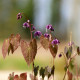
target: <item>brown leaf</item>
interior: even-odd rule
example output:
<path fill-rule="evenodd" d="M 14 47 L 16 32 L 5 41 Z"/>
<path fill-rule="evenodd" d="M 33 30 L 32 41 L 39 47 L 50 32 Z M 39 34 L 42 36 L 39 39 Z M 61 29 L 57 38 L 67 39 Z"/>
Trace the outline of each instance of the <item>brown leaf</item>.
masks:
<path fill-rule="evenodd" d="M 33 49 L 33 58 L 34 60 L 37 52 L 37 43 L 36 39 L 33 39 L 32 42 L 33 47 L 32 45 Z"/>
<path fill-rule="evenodd" d="M 2 51 L 3 57 L 5 58 L 7 54 L 9 46 L 9 39 L 7 39 L 3 42 Z"/>
<path fill-rule="evenodd" d="M 73 76 L 71 72 L 70 74 L 69 70 L 67 73 L 68 75 L 68 80 L 72 80 Z"/>
<path fill-rule="evenodd" d="M 58 46 L 56 45 L 52 46 L 52 44 L 50 42 L 49 49 L 53 57 L 54 58 L 55 58 L 58 50 Z"/>
<path fill-rule="evenodd" d="M 26 41 L 22 40 L 21 43 L 21 47 L 22 53 L 28 65 L 30 65 L 33 60 L 33 49 L 32 42 L 29 43 L 29 45 Z"/>
<path fill-rule="evenodd" d="M 33 80 L 37 80 L 39 79 L 32 74 L 30 74 L 30 79 Z"/>
<path fill-rule="evenodd" d="M 20 40 L 21 38 L 19 34 L 16 35 L 16 37 L 13 33 L 10 37 L 10 43 L 11 43 L 13 47 L 13 51 L 11 52 L 13 52 L 17 49 L 20 44 Z"/>
<path fill-rule="evenodd" d="M 14 80 L 19 80 L 19 76 L 17 75 L 15 75 L 14 78 Z"/>
<path fill-rule="evenodd" d="M 18 80 L 27 80 L 27 73 L 21 73 L 20 75 L 20 79 Z"/>
<path fill-rule="evenodd" d="M 44 49 L 48 49 L 49 47 L 49 42 L 48 38 L 46 38 L 42 35 L 41 34 L 40 41 L 40 42 Z"/>

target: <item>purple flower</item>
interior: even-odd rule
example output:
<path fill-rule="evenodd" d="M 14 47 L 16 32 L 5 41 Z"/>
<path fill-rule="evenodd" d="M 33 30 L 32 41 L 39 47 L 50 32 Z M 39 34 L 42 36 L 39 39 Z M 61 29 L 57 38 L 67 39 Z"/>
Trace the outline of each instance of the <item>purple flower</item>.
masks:
<path fill-rule="evenodd" d="M 46 26 L 46 28 L 52 31 L 54 31 L 54 29 L 51 24 L 50 24 Z"/>
<path fill-rule="evenodd" d="M 46 33 L 43 35 L 47 38 L 49 38 L 50 37 L 48 33 Z"/>
<path fill-rule="evenodd" d="M 35 26 L 32 26 L 32 30 L 35 30 Z"/>
<path fill-rule="evenodd" d="M 22 14 L 20 13 L 18 13 L 17 16 L 17 20 L 21 19 L 22 18 Z"/>
<path fill-rule="evenodd" d="M 23 23 L 23 25 L 24 28 L 29 28 L 30 26 L 31 25 L 27 22 Z"/>
<path fill-rule="evenodd" d="M 62 54 L 59 54 L 59 57 L 62 57 Z"/>
<path fill-rule="evenodd" d="M 34 36 L 41 36 L 43 34 L 39 31 L 36 31 L 34 34 Z"/>
<path fill-rule="evenodd" d="M 59 40 L 56 39 L 52 41 L 53 46 L 54 45 L 58 45 L 60 43 Z"/>

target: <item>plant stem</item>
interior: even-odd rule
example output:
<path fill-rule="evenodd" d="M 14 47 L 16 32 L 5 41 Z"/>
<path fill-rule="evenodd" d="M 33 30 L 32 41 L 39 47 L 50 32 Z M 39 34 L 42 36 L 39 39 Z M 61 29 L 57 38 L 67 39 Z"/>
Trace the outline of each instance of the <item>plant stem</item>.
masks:
<path fill-rule="evenodd" d="M 44 80 L 44 78 L 41 79 Z"/>
<path fill-rule="evenodd" d="M 36 49 L 38 50 L 43 46 L 41 46 Z"/>
<path fill-rule="evenodd" d="M 31 27 L 31 23 L 30 25 L 30 29 L 31 37 L 31 42 L 32 40 L 32 34 Z"/>
<path fill-rule="evenodd" d="M 67 71 L 66 70 L 63 78 L 63 80 L 65 80 L 66 75 Z"/>

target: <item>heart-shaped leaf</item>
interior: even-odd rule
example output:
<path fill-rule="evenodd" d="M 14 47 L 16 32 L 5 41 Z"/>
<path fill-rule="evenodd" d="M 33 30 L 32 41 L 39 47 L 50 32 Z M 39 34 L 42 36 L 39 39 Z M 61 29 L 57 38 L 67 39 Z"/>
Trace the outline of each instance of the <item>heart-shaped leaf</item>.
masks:
<path fill-rule="evenodd" d="M 37 52 L 37 43 L 36 39 L 33 39 L 32 42 L 33 54 L 33 58 L 34 60 Z"/>
<path fill-rule="evenodd" d="M 33 80 L 37 80 L 39 79 L 32 74 L 30 74 L 30 79 Z"/>
<path fill-rule="evenodd" d="M 49 39 L 45 37 L 42 35 L 41 34 L 40 41 L 40 42 L 43 47 L 43 48 L 47 50 L 49 47 Z"/>
<path fill-rule="evenodd" d="M 5 58 L 7 54 L 9 46 L 10 46 L 9 41 L 9 39 L 7 39 L 3 42 L 2 51 L 3 57 Z"/>
<path fill-rule="evenodd" d="M 21 42 L 21 47 L 22 53 L 28 65 L 30 65 L 33 60 L 33 46 L 31 41 L 29 44 L 25 41 L 23 39 Z"/>
<path fill-rule="evenodd" d="M 21 38 L 19 34 L 16 35 L 16 36 L 13 34 L 11 34 L 10 39 L 10 43 L 11 43 L 13 48 L 12 53 L 17 49 L 20 44 L 20 40 Z M 11 47 L 11 49 L 12 49 L 12 48 Z"/>
<path fill-rule="evenodd" d="M 19 76 L 17 75 L 15 75 L 14 78 L 14 80 L 19 80 Z"/>
<path fill-rule="evenodd" d="M 18 80 L 27 80 L 27 73 L 21 73 L 20 75 L 20 79 Z"/>
<path fill-rule="evenodd" d="M 50 43 L 49 48 L 50 51 L 53 57 L 54 58 L 55 58 L 58 50 L 58 45 L 51 46 L 53 45 Z"/>

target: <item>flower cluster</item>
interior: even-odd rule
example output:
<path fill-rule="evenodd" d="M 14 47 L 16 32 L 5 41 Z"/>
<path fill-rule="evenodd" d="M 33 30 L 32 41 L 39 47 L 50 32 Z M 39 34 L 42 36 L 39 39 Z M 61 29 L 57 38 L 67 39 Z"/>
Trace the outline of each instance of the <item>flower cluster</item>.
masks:
<path fill-rule="evenodd" d="M 22 14 L 20 13 L 18 13 L 17 16 L 17 20 L 21 19 L 22 18 Z"/>
<path fill-rule="evenodd" d="M 52 45 L 58 45 L 60 43 L 58 39 L 54 39 L 52 42 Z"/>
<path fill-rule="evenodd" d="M 41 36 L 43 34 L 39 31 L 36 31 L 34 34 L 34 36 Z"/>
<path fill-rule="evenodd" d="M 54 29 L 51 24 L 50 24 L 46 26 L 46 28 L 52 31 L 54 31 Z"/>
<path fill-rule="evenodd" d="M 47 38 L 49 38 L 51 36 L 47 33 L 46 33 L 43 35 Z"/>

